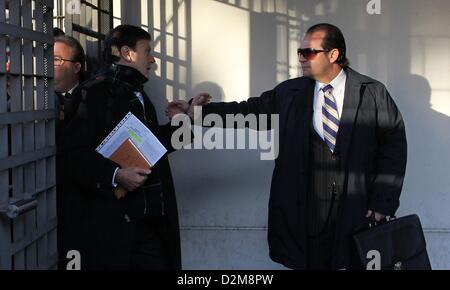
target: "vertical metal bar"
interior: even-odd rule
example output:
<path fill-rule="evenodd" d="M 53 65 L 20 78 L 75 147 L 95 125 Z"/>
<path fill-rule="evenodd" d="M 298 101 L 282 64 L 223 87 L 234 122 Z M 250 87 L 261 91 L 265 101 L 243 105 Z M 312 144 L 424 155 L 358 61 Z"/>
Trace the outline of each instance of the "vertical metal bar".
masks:
<path fill-rule="evenodd" d="M 85 4 L 81 4 L 81 14 L 79 15 L 74 15 L 74 19 L 73 23 L 79 24 L 79 25 L 83 27 L 87 27 L 88 16 L 89 17 L 91 18 L 89 20 L 93 19 L 90 16 L 91 10 L 87 8 Z M 76 32 L 75 34 L 75 31 L 73 37 L 77 38 L 84 48 L 87 50 L 86 43 L 86 35 L 82 33 Z"/>
<path fill-rule="evenodd" d="M 178 100 L 179 98 L 179 91 L 180 87 L 179 76 L 180 67 L 179 50 L 179 43 L 180 39 L 179 32 L 179 13 L 178 9 L 179 7 L 178 0 L 173 0 L 173 6 L 172 4 L 173 10 L 173 46 L 173 54 L 174 58 L 173 65 L 173 88 L 174 96 L 172 97 L 178 96 Z"/>
<path fill-rule="evenodd" d="M 38 193 L 36 197 L 38 204 L 36 211 L 37 217 L 37 224 L 38 228 L 44 227 L 47 220 L 46 201 L 46 191 Z M 44 188 L 46 184 L 47 159 L 43 159 L 36 162 L 36 184 L 37 188 Z M 47 145 L 46 143 L 48 128 L 49 125 L 44 123 L 44 120 L 36 125 L 36 150 L 43 148 Z M 44 108 L 44 98 L 42 97 L 45 93 L 45 78 L 38 78 L 36 90 L 38 96 L 42 96 L 37 98 L 37 108 Z M 37 241 L 38 261 L 38 265 L 41 266 L 45 262 L 47 250 L 46 239 Z M 37 58 L 38 66 L 43 66 L 43 44 L 38 44 L 37 49 L 42 51 L 42 57 Z M 53 106 L 51 102 L 48 105 Z"/>
<path fill-rule="evenodd" d="M 0 270 L 7 270 L 12 268 L 10 253 L 11 243 L 11 223 L 9 219 L 0 218 Z M 1 74 L 6 72 L 5 62 L 6 64 L 6 38 L 3 34 L 0 38 L 0 92 L 7 92 L 7 75 Z M 0 171 L 0 206 L 6 206 L 9 202 L 9 170 Z M 8 156 L 8 144 L 10 141 L 8 134 L 8 125 L 0 125 L 0 159 Z M 7 104 L 7 94 L 0 94 L 0 114 L 8 111 Z M 6 23 L 6 9 L 5 0 L 0 0 L 0 23 Z"/>
<path fill-rule="evenodd" d="M 153 40 L 155 39 L 155 35 L 154 20 L 154 15 L 153 17 L 154 9 L 153 0 L 148 0 L 147 2 L 147 6 L 148 24 L 147 24 L 152 35 Z"/>
<path fill-rule="evenodd" d="M 53 187 L 47 191 L 48 203 L 49 201 L 47 213 L 48 220 L 51 220 L 57 217 L 57 208 L 56 201 L 57 197 L 56 178 L 56 157 L 54 157 L 43 160 L 42 167 L 47 167 L 47 171 L 41 170 L 47 174 L 41 176 L 42 179 L 41 183 L 48 185 L 46 186 L 52 185 Z M 46 57 L 50 59 L 49 64 L 49 72 L 48 85 L 47 89 L 50 93 L 51 108 L 55 108 L 55 98 L 53 84 L 53 49 L 47 51 Z M 48 233 L 48 256 L 57 256 L 57 228 Z M 47 139 L 47 144 L 51 145 L 55 144 L 55 119 L 52 119 L 47 129 L 47 134 L 52 137 Z M 36 141 L 44 147 L 46 142 L 45 138 Z M 52 17 L 50 10 L 47 16 Z M 53 267 L 53 265 L 48 265 L 48 267 Z"/>
<path fill-rule="evenodd" d="M 46 145 L 46 136 L 53 133 L 47 134 L 46 129 L 47 126 L 51 128 L 54 124 L 54 120 L 44 121 L 46 120 L 40 120 L 36 122 L 35 129 L 36 138 L 35 145 L 36 150 L 43 149 Z M 41 110 L 45 109 L 45 99 L 41 96 L 45 96 L 45 79 L 39 76 L 36 80 L 35 96 L 36 94 L 36 110 Z M 46 159 L 36 161 L 36 188 L 42 188 L 46 187 Z M 44 44 L 40 43 L 36 43 L 35 52 L 37 74 L 44 75 Z M 38 31 L 43 31 L 44 17 L 42 12 L 43 8 L 41 4 L 36 3 L 35 9 L 36 29 Z M 37 226 L 42 226 L 44 223 L 42 216 L 40 206 L 37 210 L 38 218 Z M 51 94 L 49 97 L 48 108 L 54 108 L 54 99 Z M 50 57 L 48 67 L 53 68 L 53 61 Z M 43 193 L 38 193 L 37 200 L 38 198 L 39 205 L 41 204 L 40 197 Z M 53 74 L 53 69 L 51 69 L 48 73 Z M 52 50 L 52 46 L 48 45 L 49 49 Z M 49 144 L 53 144 L 50 141 Z"/>
<path fill-rule="evenodd" d="M 109 30 L 112 30 L 114 28 L 113 25 L 113 15 L 114 17 L 113 10 L 113 0 L 108 0 L 110 1 L 109 8 L 110 8 L 109 15 Z"/>
<path fill-rule="evenodd" d="M 33 70 L 33 61 L 32 40 L 27 40 L 23 39 L 23 62 L 24 83 L 23 98 L 24 102 L 23 107 L 24 111 L 34 111 L 34 98 L 33 87 L 34 83 Z M 33 162 L 24 166 L 24 188 L 25 194 L 34 193 L 36 188 L 35 183 L 35 163 Z M 25 124 L 24 125 L 24 135 L 23 146 L 24 152 L 34 152 L 34 122 L 30 122 Z M 24 28 L 32 30 L 32 19 L 31 0 L 22 0 L 22 24 Z M 36 256 L 36 244 L 33 243 L 25 249 L 26 263 L 26 269 L 36 269 L 37 265 Z M 25 221 L 25 229 L 27 233 L 36 231 L 35 211 L 34 210 L 24 215 Z M 25 198 L 32 197 L 30 196 L 25 196 Z"/>
<path fill-rule="evenodd" d="M 161 42 L 160 44 L 161 50 L 161 54 L 164 54 L 167 50 L 167 46 L 166 19 L 166 0 L 161 0 L 160 5 L 160 27 L 161 29 L 160 34 L 160 38 Z M 165 79 L 164 87 L 166 87 L 167 83 L 167 61 L 160 58 L 160 66 L 161 64 L 160 70 L 161 76 L 164 81 Z"/>
<path fill-rule="evenodd" d="M 192 34 L 191 21 L 192 13 L 191 11 L 192 7 L 191 0 L 185 0 L 185 13 L 186 17 L 185 22 L 186 22 L 185 27 L 186 25 L 186 69 L 191 69 L 192 67 L 192 47 L 191 43 L 192 39 Z M 186 80 L 186 86 L 185 88 L 187 92 L 190 92 L 192 87 L 192 73 L 188 72 L 187 71 Z"/>
<path fill-rule="evenodd" d="M 52 45 L 38 42 L 36 44 L 35 53 L 37 72 L 40 75 L 45 75 L 52 74 L 53 68 L 53 58 L 47 56 L 47 50 L 53 50 Z M 52 108 L 54 100 L 46 89 L 47 79 L 44 77 L 37 77 L 35 93 L 36 97 L 35 104 L 36 109 L 44 109 L 47 107 Z M 51 23 L 44 14 L 46 7 L 40 3 L 35 2 L 34 16 L 36 20 L 36 30 L 45 33 L 52 33 Z M 36 223 L 38 228 L 44 227 L 47 221 L 47 217 L 46 192 L 42 192 L 37 194 L 38 205 L 36 212 Z M 37 246 L 37 267 L 41 269 L 46 265 L 48 257 L 47 252 L 47 237 L 45 236 L 36 242 Z M 45 142 L 46 138 L 46 121 L 38 121 L 35 126 L 35 146 L 36 150 L 40 149 L 46 146 Z M 46 186 L 46 164 L 45 160 L 38 160 L 36 163 L 36 188 L 42 188 Z"/>
<path fill-rule="evenodd" d="M 37 218 L 38 228 L 45 225 L 45 224 L 47 220 L 47 210 L 46 206 L 47 202 L 47 197 L 45 193 L 41 193 L 37 198 L 38 203 L 37 212 Z M 37 247 L 38 253 L 37 257 L 38 261 L 38 267 L 41 268 L 45 267 L 48 256 L 48 248 L 47 237 L 45 236 L 43 237 L 37 241 Z"/>
<path fill-rule="evenodd" d="M 97 9 L 97 18 L 98 22 L 97 23 L 98 27 L 97 31 L 100 33 L 103 33 L 102 24 L 102 15 L 100 11 L 103 8 L 99 2 L 97 7 L 100 9 Z M 97 60 L 100 61 L 101 59 L 101 40 L 99 39 L 98 38 L 95 46 L 97 55 Z"/>
<path fill-rule="evenodd" d="M 38 212 L 38 224 L 46 225 L 50 220 L 51 216 L 56 217 L 56 190 L 54 186 L 55 184 L 55 156 L 51 156 L 45 162 L 45 176 L 42 176 L 43 180 L 40 182 L 48 185 L 52 185 L 53 187 L 46 191 L 42 192 L 39 196 L 40 201 L 39 206 L 40 212 Z M 45 80 L 44 81 L 44 95 L 48 102 L 48 108 L 55 108 L 54 97 L 52 75 L 53 77 L 53 47 L 48 44 L 44 44 L 44 56 L 43 60 Z M 43 238 L 38 241 L 38 260 L 39 268 L 46 268 L 50 267 L 49 263 L 51 256 L 56 252 L 56 248 L 51 248 L 50 245 L 56 245 L 56 241 L 51 240 L 57 237 L 48 233 Z M 44 32 L 51 33 L 52 29 L 51 25 L 53 16 L 52 8 L 44 6 L 42 11 L 43 15 L 44 30 Z M 46 128 L 45 136 L 49 143 L 47 146 L 55 145 L 55 132 L 54 119 Z M 39 100 L 40 104 L 38 105 L 42 106 L 42 100 Z M 41 144 L 44 138 L 40 138 Z"/>
<path fill-rule="evenodd" d="M 50 168 L 47 173 L 48 179 L 51 181 L 46 184 L 52 185 L 47 194 L 48 199 L 47 210 L 47 222 L 49 222 L 57 217 L 56 190 L 56 156 L 53 156 L 49 158 L 50 160 Z M 49 101 L 54 104 L 54 97 L 55 99 L 52 76 L 53 78 L 53 49 L 49 45 L 45 55 L 47 62 L 48 67 L 47 72 L 48 70 L 47 77 L 51 80 L 47 82 L 47 93 Z M 52 256 L 57 256 L 57 241 L 56 228 L 47 233 L 48 258 L 48 262 Z M 48 7 L 45 16 L 45 21 L 49 26 L 52 22 L 53 16 L 53 10 Z M 53 121 L 53 125 L 49 129 L 51 135 L 53 139 L 51 145 L 55 145 L 55 133 L 54 118 Z M 47 267 L 52 267 L 57 265 L 52 265 L 47 262 Z"/>
<path fill-rule="evenodd" d="M 19 38 L 10 37 L 11 63 L 11 73 L 15 75 L 11 79 L 11 112 L 23 111 L 22 102 L 22 40 Z M 12 155 L 17 155 L 23 153 L 23 126 L 20 124 L 13 124 L 11 127 L 11 151 Z M 15 199 L 19 199 L 23 198 L 23 165 L 12 169 L 12 197 Z M 21 1 L 9 1 L 9 8 L 10 24 L 20 27 L 21 25 Z M 25 222 L 23 216 L 20 216 L 13 221 L 13 242 L 17 242 L 21 240 L 25 234 Z M 14 265 L 15 269 L 25 269 L 25 256 L 23 250 L 14 255 Z"/>
<path fill-rule="evenodd" d="M 6 21 L 6 9 L 5 0 L 0 0 L 0 22 L 1 22 L 5 23 Z"/>
<path fill-rule="evenodd" d="M 65 12 L 64 25 L 65 29 L 64 30 L 67 35 L 72 36 L 73 36 L 73 30 L 72 23 L 74 23 L 74 14 L 68 14 L 66 10 Z M 64 11 L 67 6 L 67 5 L 70 0 L 65 0 L 64 3 L 65 3 L 63 9 Z"/>

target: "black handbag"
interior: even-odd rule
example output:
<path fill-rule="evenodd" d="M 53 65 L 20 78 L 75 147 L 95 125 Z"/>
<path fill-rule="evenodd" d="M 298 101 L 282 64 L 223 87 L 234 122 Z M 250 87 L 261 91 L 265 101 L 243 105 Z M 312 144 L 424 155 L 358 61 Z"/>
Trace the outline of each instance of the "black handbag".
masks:
<path fill-rule="evenodd" d="M 426 242 L 420 221 L 418 216 L 414 214 L 399 218 L 393 218 L 388 221 L 386 220 L 378 224 L 374 223 L 373 215 L 368 229 L 353 235 L 357 252 L 364 269 L 395 270 L 431 270 L 431 266 L 426 248 Z M 378 264 L 374 260 L 378 258 Z"/>

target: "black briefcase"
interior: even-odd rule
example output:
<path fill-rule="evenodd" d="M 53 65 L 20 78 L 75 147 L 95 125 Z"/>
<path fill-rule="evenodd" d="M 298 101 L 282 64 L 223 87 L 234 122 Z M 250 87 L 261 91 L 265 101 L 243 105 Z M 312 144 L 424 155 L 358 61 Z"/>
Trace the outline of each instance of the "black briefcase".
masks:
<path fill-rule="evenodd" d="M 356 246 L 357 252 L 364 269 L 397 270 L 431 270 L 431 266 L 426 248 L 426 242 L 420 221 L 418 215 L 411 215 L 393 219 L 375 225 L 372 220 L 368 229 L 358 233 L 353 236 Z"/>

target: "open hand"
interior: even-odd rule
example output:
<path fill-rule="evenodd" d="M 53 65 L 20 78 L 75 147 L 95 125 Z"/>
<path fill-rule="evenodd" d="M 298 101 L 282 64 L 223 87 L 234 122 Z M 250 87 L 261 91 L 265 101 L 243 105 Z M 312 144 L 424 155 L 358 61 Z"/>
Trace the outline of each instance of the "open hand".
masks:
<path fill-rule="evenodd" d="M 183 100 L 178 100 L 170 102 L 167 106 L 166 111 L 165 109 L 166 116 L 170 119 L 171 119 L 176 115 L 181 113 L 188 114 L 192 119 L 194 116 L 194 107 L 197 106 L 202 106 L 206 105 L 210 102 L 211 98 L 211 96 L 207 93 L 201 93 L 192 99 L 192 100 L 191 104 L 190 104 Z"/>
<path fill-rule="evenodd" d="M 194 97 L 193 99 L 187 113 L 188 114 L 190 118 L 194 119 L 194 108 L 197 106 L 203 106 L 207 105 L 210 101 L 211 100 L 211 96 L 207 93 L 201 93 Z"/>
<path fill-rule="evenodd" d="M 185 114 L 188 112 L 189 108 L 190 105 L 185 101 L 183 100 L 179 100 L 171 102 L 167 105 L 165 112 L 167 117 L 171 120 L 175 115 L 180 114 Z"/>

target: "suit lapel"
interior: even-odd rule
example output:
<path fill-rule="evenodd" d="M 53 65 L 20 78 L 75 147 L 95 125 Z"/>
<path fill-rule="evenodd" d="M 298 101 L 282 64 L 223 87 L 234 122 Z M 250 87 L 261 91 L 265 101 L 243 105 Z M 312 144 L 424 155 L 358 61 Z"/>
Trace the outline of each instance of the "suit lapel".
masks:
<path fill-rule="evenodd" d="M 361 84 L 356 77 L 356 74 L 349 68 L 347 72 L 347 77 L 345 90 L 344 94 L 345 94 L 343 109 L 340 122 L 339 131 L 339 147 L 341 152 L 342 160 L 342 165 L 344 169 L 348 161 L 348 155 L 352 138 L 352 134 L 356 119 L 357 113 L 359 108 L 361 97 Z"/>

